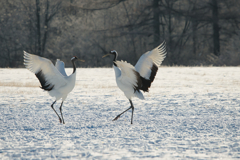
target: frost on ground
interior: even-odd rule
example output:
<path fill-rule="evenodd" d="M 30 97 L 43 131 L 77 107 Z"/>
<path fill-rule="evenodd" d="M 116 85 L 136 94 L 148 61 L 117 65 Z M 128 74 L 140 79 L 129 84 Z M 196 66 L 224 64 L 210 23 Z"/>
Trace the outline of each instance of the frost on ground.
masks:
<path fill-rule="evenodd" d="M 122 92 L 117 88 L 113 68 L 77 69 L 77 82 L 74 90 L 70 93 L 63 106 L 63 113 L 66 125 L 60 124 L 57 117 L 50 106 L 55 99 L 39 88 L 39 82 L 33 74 L 25 69 L 0 69 L 0 159 L 62 159 L 66 158 L 79 159 L 163 159 L 240 159 L 240 69 L 235 67 L 161 67 L 153 84 L 149 93 L 144 93 L 145 100 L 133 99 L 135 107 L 133 125 L 130 125 L 131 111 L 129 111 L 116 121 L 111 121 L 117 115 L 129 107 L 129 103 Z M 59 113 L 60 100 L 55 104 L 55 108 Z M 73 70 L 69 69 L 66 71 L 70 74 Z"/>

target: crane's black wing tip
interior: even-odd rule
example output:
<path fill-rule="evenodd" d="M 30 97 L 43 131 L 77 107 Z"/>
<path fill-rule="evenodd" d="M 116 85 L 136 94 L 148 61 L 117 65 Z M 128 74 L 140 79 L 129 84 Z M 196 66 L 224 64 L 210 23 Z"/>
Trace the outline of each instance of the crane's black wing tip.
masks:
<path fill-rule="evenodd" d="M 44 89 L 42 90 L 51 91 L 54 87 L 54 85 L 47 82 L 47 81 L 41 69 L 40 71 L 35 74 L 41 84 L 41 87 L 40 88 Z"/>

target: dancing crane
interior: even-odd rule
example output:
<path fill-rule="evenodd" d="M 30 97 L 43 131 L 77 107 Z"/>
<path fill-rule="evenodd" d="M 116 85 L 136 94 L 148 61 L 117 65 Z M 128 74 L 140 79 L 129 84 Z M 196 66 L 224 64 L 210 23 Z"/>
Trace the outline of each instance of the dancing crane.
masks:
<path fill-rule="evenodd" d="M 132 101 L 132 97 L 136 97 L 140 99 L 144 99 L 144 97 L 141 91 L 148 92 L 151 85 L 155 77 L 159 67 L 164 59 L 167 53 L 166 50 L 166 45 L 165 40 L 164 42 L 154 49 L 150 51 L 149 51 L 142 55 L 136 64 L 135 67 L 125 61 L 118 61 L 116 60 L 118 55 L 117 51 L 113 50 L 109 53 L 103 56 L 103 58 L 109 55 L 113 55 L 114 56 L 113 61 L 113 67 L 115 72 L 116 82 L 118 87 L 123 91 L 125 95 L 129 100 L 131 106 L 113 119 L 113 121 L 117 120 L 123 114 L 127 111 L 131 109 L 132 109 L 131 124 L 133 124 L 133 117 L 134 107 Z"/>
<path fill-rule="evenodd" d="M 40 88 L 48 92 L 50 96 L 55 97 L 55 101 L 52 103 L 51 107 L 57 115 L 59 119 L 60 123 L 66 124 L 65 123 L 63 117 L 62 110 L 62 106 L 64 101 L 67 97 L 67 96 L 73 89 L 75 85 L 76 77 L 76 70 L 75 61 L 78 60 L 84 62 L 84 60 L 80 60 L 75 56 L 71 58 L 71 60 L 73 67 L 73 73 L 69 76 L 66 74 L 64 66 L 64 62 L 63 62 L 58 59 L 57 60 L 55 66 L 53 64 L 50 60 L 36 55 L 30 54 L 24 51 L 24 64 L 26 68 L 35 74 L 39 81 L 41 85 L 41 87 Z M 60 117 L 54 108 L 54 104 L 55 104 L 57 100 L 61 99 L 62 97 L 62 102 L 60 107 L 60 111 L 62 119 Z"/>

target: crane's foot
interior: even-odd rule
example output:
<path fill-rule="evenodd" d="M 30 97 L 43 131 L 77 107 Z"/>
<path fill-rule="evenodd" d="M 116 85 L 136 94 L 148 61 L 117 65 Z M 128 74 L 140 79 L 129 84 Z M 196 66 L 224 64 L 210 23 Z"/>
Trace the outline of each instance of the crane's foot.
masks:
<path fill-rule="evenodd" d="M 60 119 L 59 117 L 59 122 L 62 123 L 61 117 Z"/>
<path fill-rule="evenodd" d="M 112 121 L 114 121 L 118 119 L 119 117 L 120 119 L 120 115 L 116 116 Z"/>

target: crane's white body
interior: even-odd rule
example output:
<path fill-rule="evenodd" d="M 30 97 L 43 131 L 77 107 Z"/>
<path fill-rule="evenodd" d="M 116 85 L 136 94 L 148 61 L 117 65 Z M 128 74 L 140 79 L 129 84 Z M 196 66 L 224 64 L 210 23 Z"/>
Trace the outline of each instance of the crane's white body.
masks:
<path fill-rule="evenodd" d="M 69 76 L 67 76 L 67 75 L 64 68 L 64 62 L 63 62 L 58 59 L 57 60 L 55 65 L 55 67 L 51 61 L 45 58 L 30 54 L 24 51 L 24 63 L 27 69 L 28 69 L 35 74 L 37 74 L 41 70 L 46 80 L 46 83 L 54 86 L 52 90 L 48 91 L 49 95 L 56 98 L 56 100 L 62 99 L 63 102 L 66 99 L 68 94 L 72 91 L 75 85 L 76 77 L 76 72 L 75 72 Z"/>
<path fill-rule="evenodd" d="M 117 68 L 114 64 L 113 66 L 115 73 L 117 86 L 122 90 L 127 98 L 130 99 L 133 97 L 137 97 L 140 99 L 144 99 L 144 97 L 141 91 L 135 91 L 133 87 L 133 86 L 137 86 L 137 79 L 134 73 L 135 69 L 131 64 L 123 61 L 118 61 L 114 62 L 116 63 L 118 67 Z"/>
<path fill-rule="evenodd" d="M 58 59 L 57 60 L 55 65 L 55 67 L 51 61 L 45 58 L 37 56 L 37 55 L 30 54 L 24 51 L 24 63 L 25 67 L 35 74 L 41 84 L 41 88 L 48 92 L 50 96 L 55 97 L 55 101 L 53 102 L 51 106 L 54 111 L 58 117 L 60 122 L 64 124 L 65 123 L 63 117 L 62 110 L 62 106 L 64 101 L 67 97 L 68 95 L 73 89 L 75 85 L 76 77 L 76 68 L 74 62 L 78 58 L 74 56 L 71 60 L 73 65 L 73 73 L 69 76 L 66 74 L 64 66 L 64 62 L 63 62 Z M 59 108 L 61 113 L 62 119 L 60 117 L 56 111 L 53 106 L 57 100 L 62 99 L 62 102 L 60 108 Z"/>
<path fill-rule="evenodd" d="M 154 64 L 158 67 L 159 67 L 164 59 L 166 54 L 166 50 L 165 47 L 161 47 L 164 45 L 162 44 L 150 51 L 149 51 L 142 55 L 136 64 L 135 67 L 129 63 L 125 61 L 114 61 L 117 66 L 113 65 L 113 66 L 115 73 L 117 86 L 122 90 L 127 98 L 130 99 L 133 97 L 137 97 L 140 99 L 144 99 L 144 97 L 141 91 L 140 90 L 136 90 L 132 87 L 138 85 L 138 74 L 142 77 L 150 81 L 151 71 L 152 73 L 151 68 Z"/>
<path fill-rule="evenodd" d="M 61 97 L 63 102 L 66 98 L 67 98 L 68 94 L 72 91 L 75 85 L 76 77 L 76 72 L 72 74 L 72 75 L 64 77 L 64 80 L 68 82 L 69 83 L 64 84 L 66 85 L 60 86 L 58 87 L 60 88 L 56 88 L 48 92 L 50 96 L 55 97 L 57 101 L 58 100 L 59 100 Z"/>
<path fill-rule="evenodd" d="M 122 90 L 127 98 L 128 98 L 131 105 L 129 108 L 117 116 L 116 117 L 113 121 L 117 120 L 120 116 L 130 109 L 132 109 L 132 112 L 131 125 L 133 121 L 133 116 L 134 108 L 133 104 L 131 100 L 134 96 L 140 99 L 144 99 L 144 97 L 141 91 L 140 90 L 147 92 L 151 85 L 154 79 L 159 67 L 164 59 L 166 55 L 166 43 L 164 42 L 154 49 L 150 51 L 149 51 L 142 55 L 136 64 L 135 67 L 129 63 L 125 61 L 117 61 L 116 59 L 118 54 L 115 50 L 111 51 L 108 55 L 110 54 L 114 55 L 113 63 L 113 67 L 115 72 L 117 86 Z M 104 57 L 107 55 L 103 56 Z"/>

